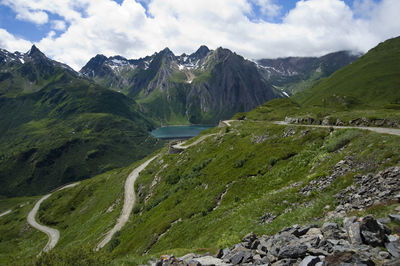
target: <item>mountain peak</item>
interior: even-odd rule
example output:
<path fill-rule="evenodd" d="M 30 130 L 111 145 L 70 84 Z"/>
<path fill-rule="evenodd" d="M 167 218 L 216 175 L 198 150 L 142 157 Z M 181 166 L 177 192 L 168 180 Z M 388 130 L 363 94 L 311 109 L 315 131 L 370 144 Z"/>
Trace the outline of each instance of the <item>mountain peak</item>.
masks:
<path fill-rule="evenodd" d="M 34 45 L 33 44 L 31 48 L 27 53 L 28 55 L 32 57 L 33 56 L 46 56 Z"/>
<path fill-rule="evenodd" d="M 210 51 L 208 47 L 204 45 L 200 46 L 198 50 L 193 54 L 195 57 L 202 58 L 206 56 Z"/>

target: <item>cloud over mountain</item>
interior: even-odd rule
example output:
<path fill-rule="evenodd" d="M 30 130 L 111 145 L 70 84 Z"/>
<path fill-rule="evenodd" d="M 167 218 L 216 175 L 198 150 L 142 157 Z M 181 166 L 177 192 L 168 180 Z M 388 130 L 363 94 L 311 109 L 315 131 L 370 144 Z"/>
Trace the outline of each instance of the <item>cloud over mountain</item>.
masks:
<path fill-rule="evenodd" d="M 111 0 L 55 0 L 2 0 L 0 3 L 9 7 L 14 11 L 18 20 L 28 21 L 41 25 L 48 23 L 52 25 L 47 36 L 43 37 L 37 44 L 40 49 L 57 60 L 62 61 L 78 69 L 94 55 L 100 53 L 111 55 L 119 54 L 129 58 L 145 56 L 168 46 L 175 53 L 191 52 L 203 43 L 213 49 L 222 45 L 250 58 L 278 57 L 295 55 L 302 56 L 314 56 L 345 49 L 366 51 L 385 39 L 400 35 L 400 21 L 396 12 L 400 9 L 400 0 L 383 0 L 376 2 L 369 0 L 354 0 L 352 8 L 342 0 L 299 0 L 294 8 L 283 14 L 280 1 L 264 0 L 194 0 L 190 1 L 172 0 L 125 0 L 116 2 Z M 29 40 L 24 40 L 12 35 L 3 28 L 1 42 L 3 48 L 14 50 L 23 48 L 28 49 Z M 54 31 L 62 31 L 59 35 Z"/>

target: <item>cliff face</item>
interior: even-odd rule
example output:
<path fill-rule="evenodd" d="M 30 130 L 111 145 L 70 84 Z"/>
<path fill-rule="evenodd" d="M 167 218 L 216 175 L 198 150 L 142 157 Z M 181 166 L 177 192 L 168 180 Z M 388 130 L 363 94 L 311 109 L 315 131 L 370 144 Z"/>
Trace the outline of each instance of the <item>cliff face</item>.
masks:
<path fill-rule="evenodd" d="M 112 89 L 123 92 L 137 100 L 145 113 L 162 123 L 186 122 L 195 123 L 215 123 L 219 120 L 229 118 L 237 112 L 250 110 L 256 106 L 268 100 L 283 96 L 277 92 L 260 73 L 256 64 L 226 49 L 220 48 L 212 52 L 205 46 L 201 46 L 194 54 L 176 56 L 167 48 L 149 57 L 137 60 L 129 60 L 119 57 L 118 63 L 113 56 L 106 60 L 102 57 L 96 56 L 82 69 L 81 73 Z"/>

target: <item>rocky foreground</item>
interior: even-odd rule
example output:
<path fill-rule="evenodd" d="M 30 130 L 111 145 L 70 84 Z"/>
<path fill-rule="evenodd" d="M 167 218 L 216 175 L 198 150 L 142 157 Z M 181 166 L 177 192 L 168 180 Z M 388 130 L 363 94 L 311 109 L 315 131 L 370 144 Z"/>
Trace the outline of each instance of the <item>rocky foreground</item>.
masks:
<path fill-rule="evenodd" d="M 400 239 L 398 235 L 390 230 L 386 225 L 391 222 L 400 224 L 400 207 L 396 207 L 397 214 L 391 214 L 385 218 L 377 219 L 371 215 L 363 217 L 345 217 L 342 224 L 327 222 L 320 227 L 315 225 L 302 226 L 297 225 L 287 228 L 272 236 L 257 236 L 252 233 L 245 236 L 240 243 L 231 248 L 221 249 L 216 256 L 189 254 L 179 258 L 172 256 L 162 256 L 160 260 L 151 264 L 156 265 L 272 265 L 276 266 L 297 265 L 305 266 L 324 265 L 381 265 L 390 266 L 400 265 Z M 400 167 L 393 167 L 374 175 L 356 176 L 354 184 L 338 194 L 339 206 L 326 218 L 333 219 L 332 214 L 342 217 L 345 212 L 368 207 L 374 204 L 395 200 L 400 201 Z"/>

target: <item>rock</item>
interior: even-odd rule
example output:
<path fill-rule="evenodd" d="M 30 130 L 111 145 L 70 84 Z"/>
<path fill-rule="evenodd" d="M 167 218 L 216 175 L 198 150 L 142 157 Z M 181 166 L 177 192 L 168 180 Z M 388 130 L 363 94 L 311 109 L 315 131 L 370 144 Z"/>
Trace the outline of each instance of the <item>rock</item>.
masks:
<path fill-rule="evenodd" d="M 382 218 L 377 219 L 378 222 L 383 224 L 387 224 L 391 222 L 390 218 L 386 217 Z"/>
<path fill-rule="evenodd" d="M 399 250 L 399 242 L 388 242 L 390 243 L 385 243 L 385 246 L 387 250 L 393 257 L 398 258 L 400 257 Z"/>
<path fill-rule="evenodd" d="M 322 233 L 320 229 L 318 228 L 310 228 L 306 234 L 306 235 L 311 236 L 321 236 L 322 239 Z"/>
<path fill-rule="evenodd" d="M 297 260 L 293 259 L 284 259 L 273 263 L 272 266 L 292 266 L 296 264 L 297 262 Z"/>
<path fill-rule="evenodd" d="M 351 250 L 343 252 L 337 251 L 333 254 L 329 256 L 326 257 L 324 265 L 371 265 L 371 266 L 376 264 L 369 258 L 362 259 L 361 257 L 352 250 Z"/>
<path fill-rule="evenodd" d="M 261 265 L 270 264 L 270 262 L 266 256 L 262 257 L 258 254 L 253 257 L 253 261 L 255 265 Z"/>
<path fill-rule="evenodd" d="M 233 256 L 230 261 L 232 264 L 236 265 L 242 262 L 244 257 L 245 257 L 246 253 L 243 251 L 239 251 L 241 252 L 237 253 L 234 255 Z"/>
<path fill-rule="evenodd" d="M 379 253 L 379 257 L 383 259 L 389 259 L 390 258 L 390 254 L 388 252 L 384 251 L 380 251 Z"/>
<path fill-rule="evenodd" d="M 393 197 L 396 198 L 399 203 L 400 201 L 400 194 L 398 194 Z M 400 207 L 400 206 L 399 205 L 399 207 Z"/>
<path fill-rule="evenodd" d="M 354 244 L 362 244 L 362 241 L 360 231 L 360 223 L 358 222 L 357 221 L 356 217 L 352 217 L 348 218 L 345 218 L 343 224 L 344 222 L 344 227 L 348 235 L 348 237 L 351 243 Z"/>
<path fill-rule="evenodd" d="M 369 216 L 364 217 L 360 224 L 360 228 L 362 239 L 364 244 L 370 245 L 374 247 L 379 246 L 383 246 L 383 244 L 388 241 L 387 240 L 386 231 L 383 225 L 379 224 L 376 220 L 372 215 L 367 215 Z"/>
<path fill-rule="evenodd" d="M 198 263 L 197 265 L 207 266 L 216 265 L 227 265 L 221 259 L 215 258 L 211 256 L 206 256 L 202 257 L 196 258 L 190 261 L 192 262 L 196 262 Z M 192 265 L 190 262 L 189 265 Z"/>
<path fill-rule="evenodd" d="M 319 261 L 320 263 L 320 258 L 315 256 L 308 256 L 304 258 L 299 265 L 300 266 L 315 266 Z"/>
<path fill-rule="evenodd" d="M 196 260 L 190 260 L 188 263 L 188 265 L 193 266 L 202 266 L 202 264 Z M 172 264 L 166 264 L 169 265 L 174 265 Z"/>
<path fill-rule="evenodd" d="M 325 238 L 331 238 L 335 239 L 346 238 L 343 233 L 339 228 L 337 224 L 335 223 L 326 222 L 323 226 L 322 225 L 321 231 Z"/>
<path fill-rule="evenodd" d="M 223 249 L 219 249 L 218 253 L 216 255 L 217 258 L 222 258 L 224 255 Z"/>
<path fill-rule="evenodd" d="M 386 262 L 382 265 L 385 266 L 396 266 L 400 265 L 400 258 L 398 258 L 393 260 L 392 260 L 388 262 Z"/>
<path fill-rule="evenodd" d="M 330 254 L 326 251 L 321 249 L 314 248 L 310 248 L 310 246 L 307 250 L 307 253 L 315 256 L 319 256 L 324 255 L 322 256 L 327 256 Z"/>
<path fill-rule="evenodd" d="M 193 258 L 197 256 L 193 253 L 188 253 L 190 254 L 187 254 L 179 258 L 178 259 L 178 260 L 185 261 L 189 261 L 193 259 Z"/>
<path fill-rule="evenodd" d="M 400 223 L 400 215 L 389 214 L 389 218 L 393 221 L 397 223 Z"/>
<path fill-rule="evenodd" d="M 400 206 L 399 206 L 395 208 L 395 212 L 396 210 L 399 214 L 400 212 Z M 398 199 L 400 199 L 400 194 L 399 197 Z"/>
<path fill-rule="evenodd" d="M 305 245 L 293 245 L 291 246 L 285 246 L 279 251 L 278 256 L 279 259 L 290 258 L 301 258 L 305 256 L 307 251 L 307 246 Z"/>
<path fill-rule="evenodd" d="M 257 236 L 252 232 L 248 234 L 242 239 L 242 242 L 252 242 L 257 239 Z"/>

